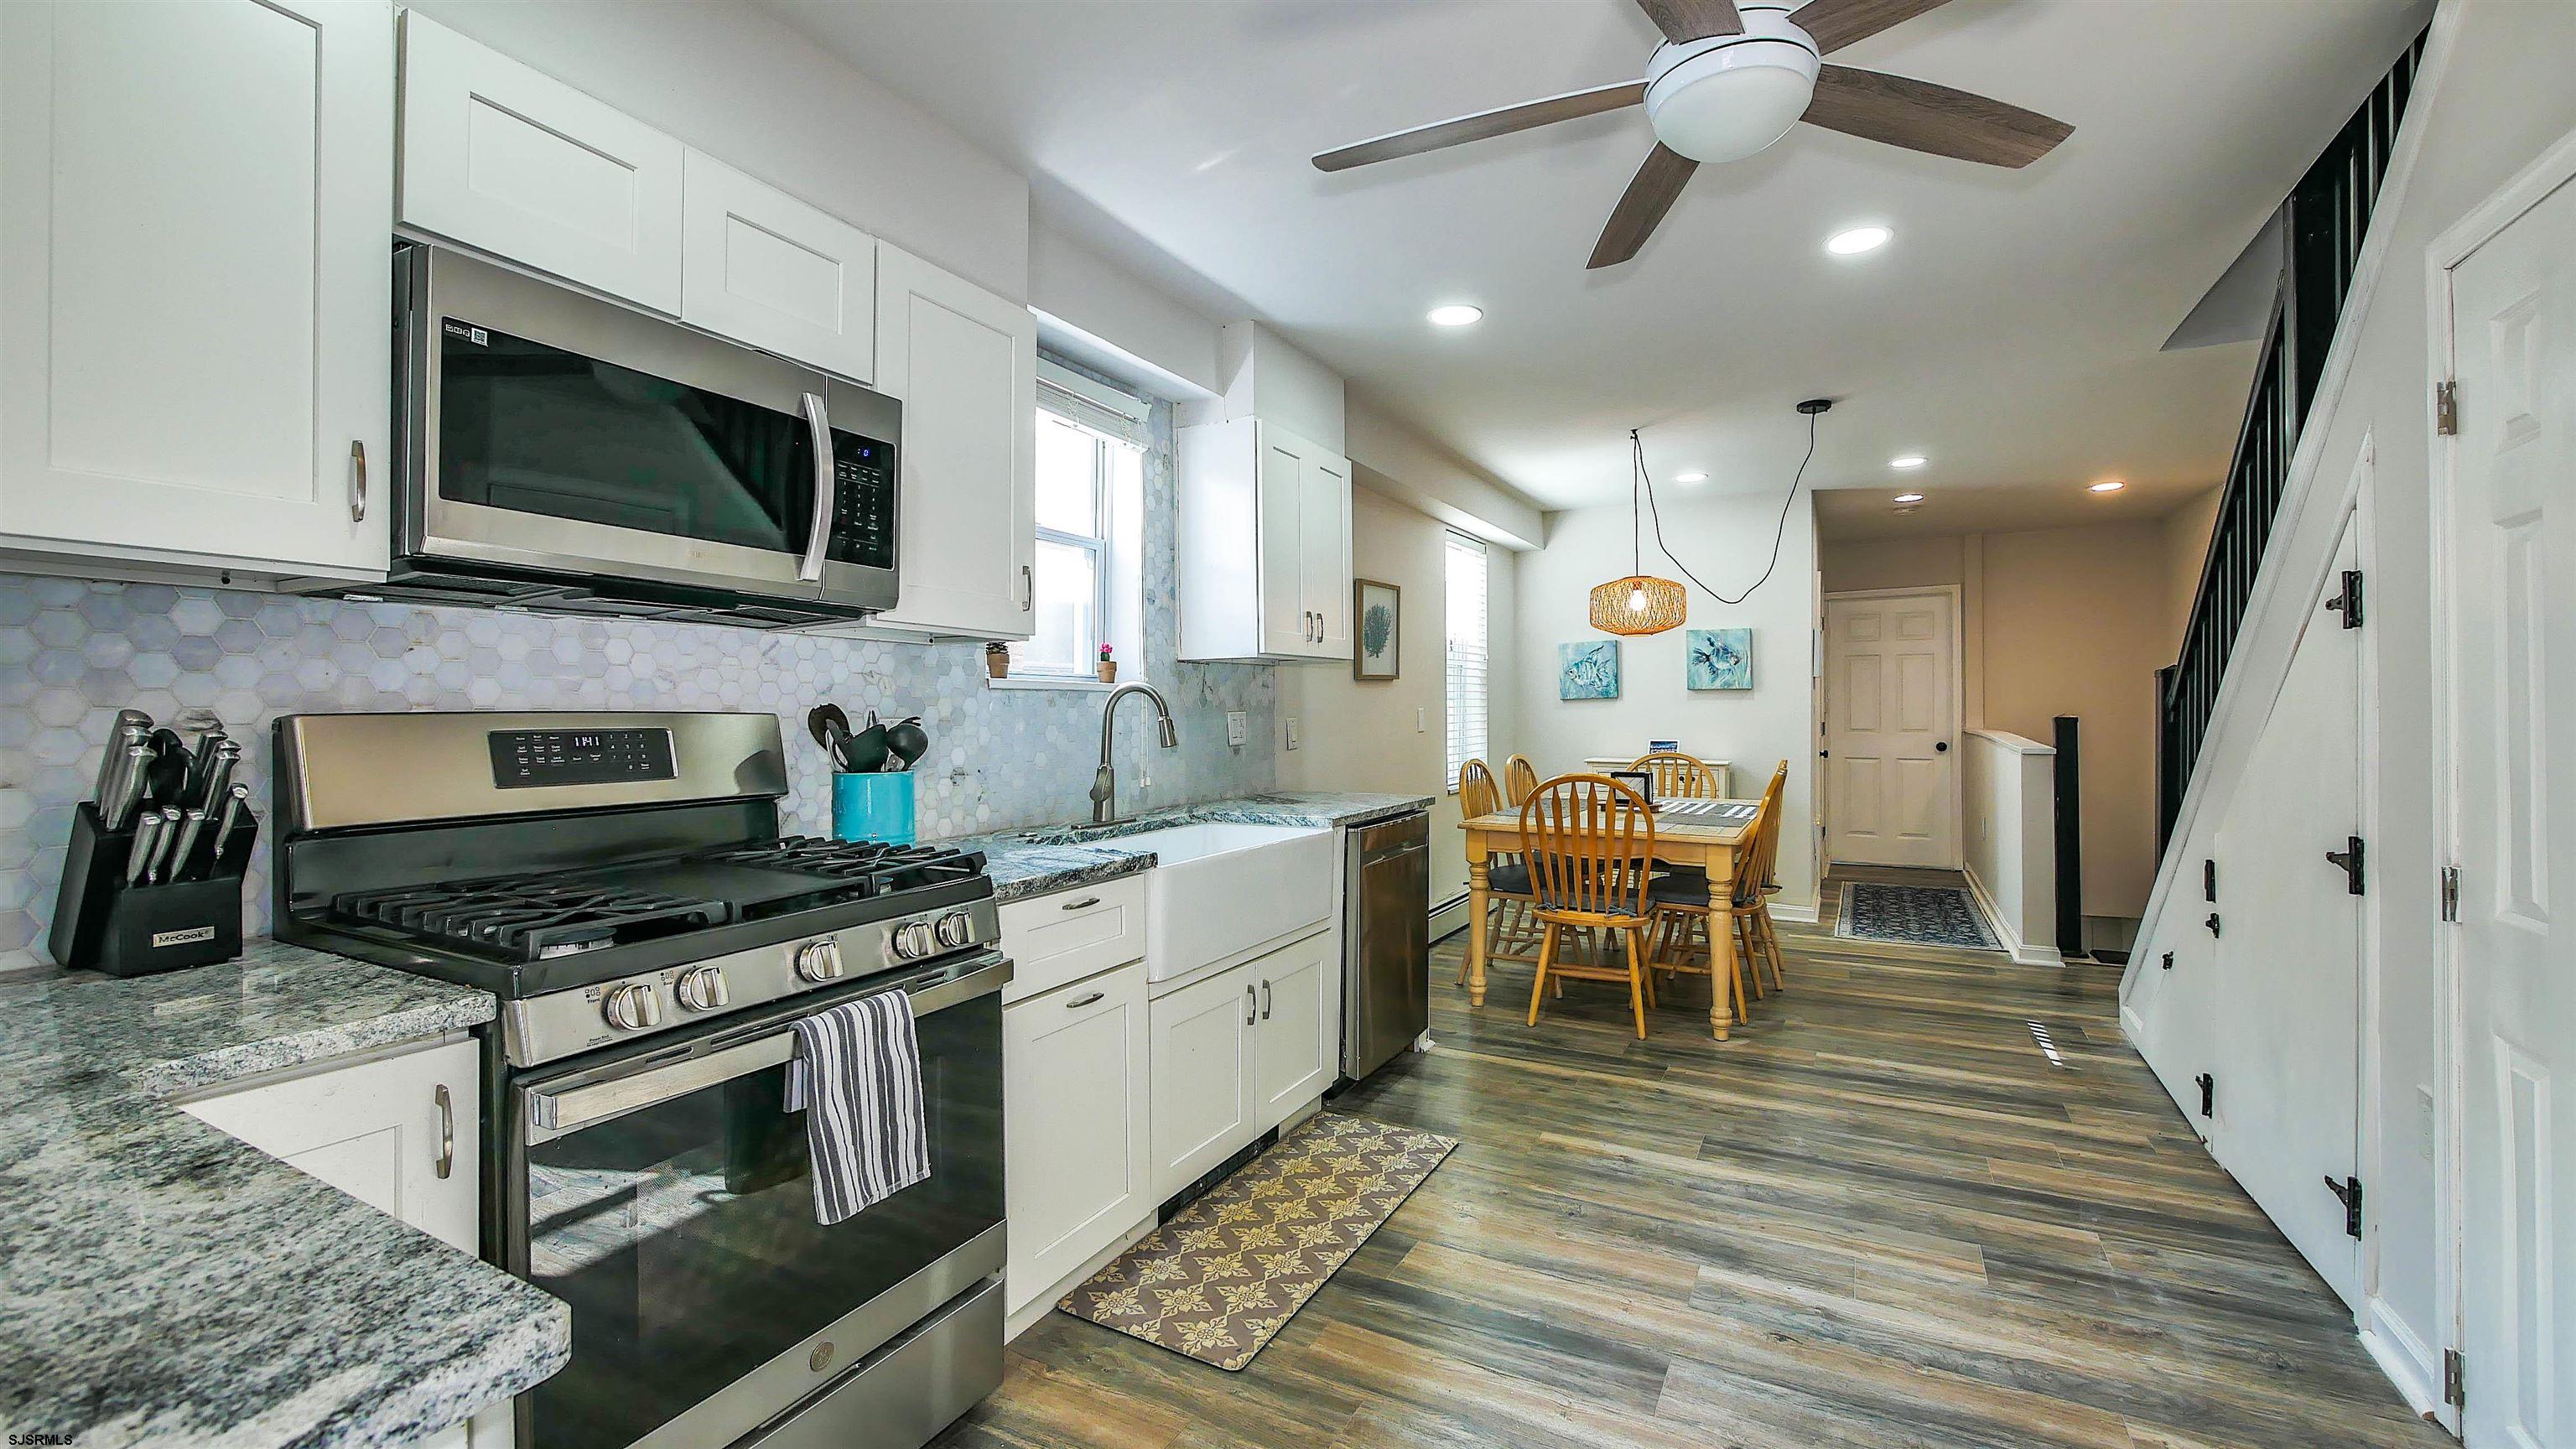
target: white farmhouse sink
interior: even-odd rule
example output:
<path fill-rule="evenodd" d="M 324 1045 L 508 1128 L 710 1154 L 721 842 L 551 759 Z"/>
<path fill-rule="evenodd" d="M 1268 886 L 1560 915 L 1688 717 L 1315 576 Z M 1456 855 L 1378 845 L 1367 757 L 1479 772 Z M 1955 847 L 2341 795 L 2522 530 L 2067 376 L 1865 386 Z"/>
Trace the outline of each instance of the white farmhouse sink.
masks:
<path fill-rule="evenodd" d="M 1148 979 L 1154 983 L 1174 979 L 1221 961 L 1247 959 L 1265 945 L 1280 944 L 1306 934 L 1329 917 L 1334 900 L 1335 834 L 1331 829 L 1208 822 L 1117 837 L 1117 846 L 1155 851 L 1159 866 L 1146 874 Z"/>

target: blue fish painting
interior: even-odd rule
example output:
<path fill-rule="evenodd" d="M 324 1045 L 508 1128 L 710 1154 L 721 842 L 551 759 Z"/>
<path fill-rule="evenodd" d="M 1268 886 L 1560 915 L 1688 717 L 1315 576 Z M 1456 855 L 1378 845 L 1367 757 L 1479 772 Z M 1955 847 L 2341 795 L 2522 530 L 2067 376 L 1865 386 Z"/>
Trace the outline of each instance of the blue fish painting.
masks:
<path fill-rule="evenodd" d="M 1616 699 L 1620 695 L 1619 648 L 1617 640 L 1568 643 L 1559 645 L 1560 675 L 1560 699 L 1566 701 Z"/>
<path fill-rule="evenodd" d="M 1750 629 L 1687 630 L 1687 689 L 1694 691 L 1727 690 L 1750 690 L 1753 686 L 1751 657 L 1752 633 Z"/>

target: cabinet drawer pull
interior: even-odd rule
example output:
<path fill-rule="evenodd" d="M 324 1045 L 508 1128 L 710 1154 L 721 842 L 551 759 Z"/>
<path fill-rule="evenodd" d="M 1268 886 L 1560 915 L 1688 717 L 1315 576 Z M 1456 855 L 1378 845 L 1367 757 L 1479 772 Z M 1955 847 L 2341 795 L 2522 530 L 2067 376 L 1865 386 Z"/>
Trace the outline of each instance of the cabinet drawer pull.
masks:
<path fill-rule="evenodd" d="M 1065 1006 L 1069 1009 L 1077 1009 L 1097 1003 L 1104 999 L 1106 993 L 1097 989 L 1067 1002 Z"/>
<path fill-rule="evenodd" d="M 1261 1003 L 1260 1016 L 1262 1020 L 1269 1020 L 1272 1014 L 1272 982 L 1265 980 L 1260 983 Z"/>
<path fill-rule="evenodd" d="M 1067 911 L 1086 909 L 1100 904 L 1100 898 L 1096 896 L 1087 896 L 1080 899 L 1063 904 L 1060 909 Z"/>
<path fill-rule="evenodd" d="M 1034 596 L 1033 569 L 1032 565 L 1022 565 L 1020 569 L 1023 589 L 1023 612 L 1033 612 Z"/>
<path fill-rule="evenodd" d="M 1257 989 L 1248 982 L 1245 988 L 1247 999 L 1245 1024 L 1249 1026 L 1254 1024 L 1257 1018 Z"/>
<path fill-rule="evenodd" d="M 352 474 L 350 516 L 353 522 L 364 521 L 367 508 L 367 468 L 363 440 L 353 440 L 351 448 Z"/>
<path fill-rule="evenodd" d="M 454 1164 L 455 1144 L 452 1097 L 448 1085 L 438 1084 L 433 1092 L 440 1119 L 441 1144 L 434 1175 L 441 1180 L 449 1179 Z"/>

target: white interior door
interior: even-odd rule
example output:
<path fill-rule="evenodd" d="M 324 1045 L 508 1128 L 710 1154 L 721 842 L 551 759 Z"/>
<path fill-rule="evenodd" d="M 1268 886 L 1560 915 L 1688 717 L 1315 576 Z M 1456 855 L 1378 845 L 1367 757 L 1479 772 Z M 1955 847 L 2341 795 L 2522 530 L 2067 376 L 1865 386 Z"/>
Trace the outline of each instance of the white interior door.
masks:
<path fill-rule="evenodd" d="M 2244 771 L 2277 799 L 2298 799 L 2313 809 L 2232 812 L 2213 842 L 2221 936 L 2212 944 L 2219 978 L 2232 983 L 2228 1006 L 2212 1019 L 2216 1113 L 2208 1132 L 2213 1153 L 2341 1298 L 2358 1309 L 2361 1301 L 2360 1240 L 2348 1234 L 2345 1204 L 2328 1185 L 2355 1177 L 2358 1161 L 2360 898 L 2350 893 L 2347 873 L 2323 857 L 2360 828 L 2359 667 L 2363 630 L 2347 629 L 2326 602 L 2340 593 L 2340 571 L 2358 567 L 2357 540 L 2348 527 L 2328 584 L 2314 600 L 2280 693 Z"/>
<path fill-rule="evenodd" d="M 2576 945 L 2555 933 L 2556 886 L 2576 879 L 2576 182 L 2569 182 L 2511 223 L 2452 270 L 2450 287 L 2461 434 L 2452 446 L 2447 600 L 2453 853 L 2459 871 L 2457 929 L 2451 943 L 2458 988 L 2460 1329 L 2469 1385 L 2464 1427 L 2467 1444 L 2561 1449 L 2576 1442 L 2576 1101 L 2561 1070 L 2576 1074 Z"/>
<path fill-rule="evenodd" d="M 1837 862 L 1954 869 L 1960 865 L 1956 782 L 1956 599 L 1946 591 L 1914 594 L 1830 597 L 1826 602 L 1827 654 L 1826 715 L 1828 856 Z"/>

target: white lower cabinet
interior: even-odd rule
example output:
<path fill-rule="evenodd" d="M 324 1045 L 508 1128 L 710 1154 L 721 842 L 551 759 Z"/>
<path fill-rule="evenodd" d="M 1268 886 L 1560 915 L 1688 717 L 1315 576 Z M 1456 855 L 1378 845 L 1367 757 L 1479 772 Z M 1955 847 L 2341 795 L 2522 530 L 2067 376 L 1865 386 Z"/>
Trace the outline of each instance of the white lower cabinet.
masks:
<path fill-rule="evenodd" d="M 457 1042 L 311 1073 L 185 1104 L 184 1110 L 222 1131 L 468 1254 L 478 1252 L 479 1050 L 473 1042 Z M 510 1403 L 505 1401 L 422 1443 L 432 1449 L 507 1449 L 511 1441 Z"/>
<path fill-rule="evenodd" d="M 1006 1313 L 1016 1313 L 1115 1243 L 1155 1207 L 1149 1156 L 1145 967 L 1138 960 L 1004 1007 L 1005 1142 L 1008 1226 Z"/>
<path fill-rule="evenodd" d="M 1336 1073 L 1339 976 L 1332 931 L 1326 930 L 1153 999 L 1150 1010 L 1155 1202 L 1169 1198 L 1322 1093 Z"/>

